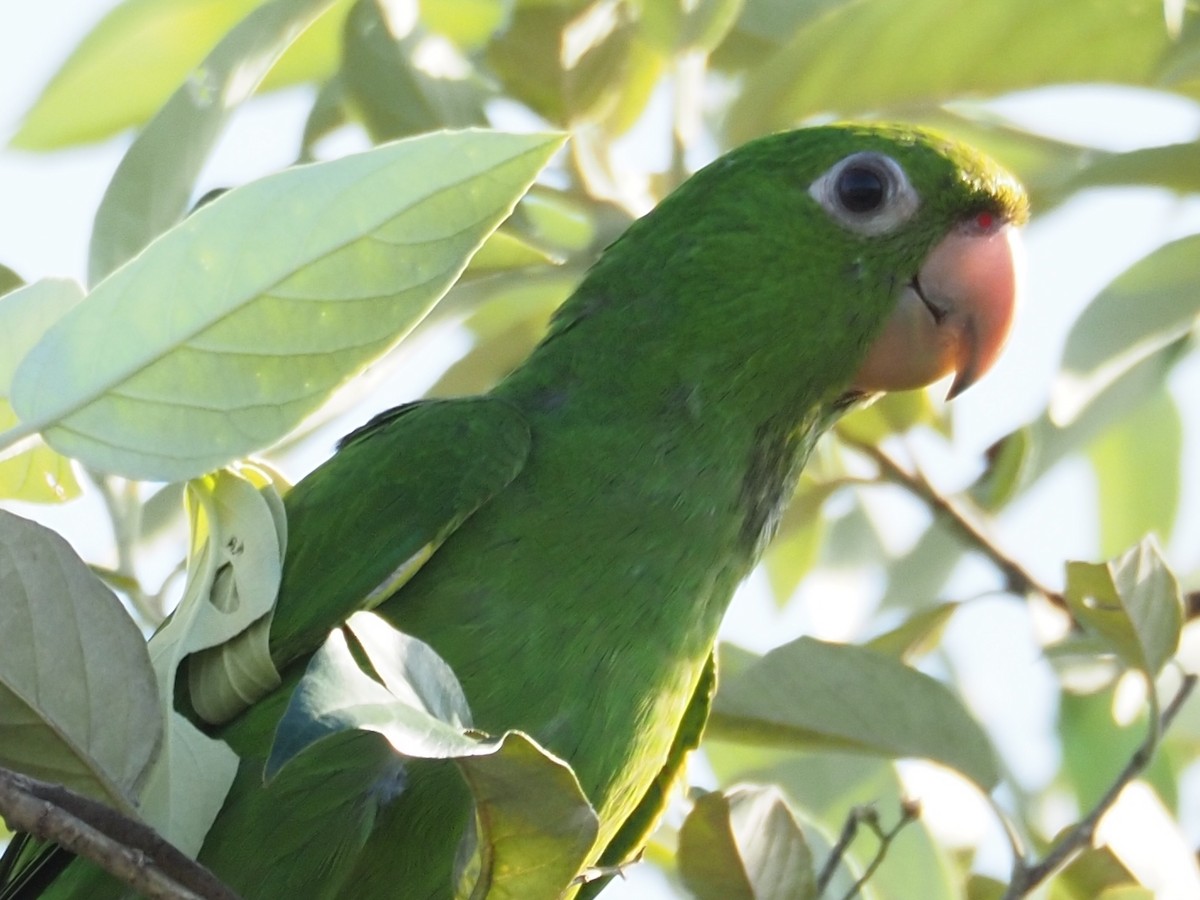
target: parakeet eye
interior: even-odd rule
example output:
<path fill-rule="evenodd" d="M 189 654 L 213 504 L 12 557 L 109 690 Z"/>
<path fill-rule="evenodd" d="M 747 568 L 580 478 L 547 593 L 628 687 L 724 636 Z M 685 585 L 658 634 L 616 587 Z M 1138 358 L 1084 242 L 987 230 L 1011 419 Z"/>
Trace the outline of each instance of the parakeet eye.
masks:
<path fill-rule="evenodd" d="M 838 200 L 845 209 L 856 214 L 868 213 L 877 209 L 882 205 L 886 197 L 886 185 L 884 179 L 878 171 L 868 166 L 855 165 L 844 167 L 839 174 L 834 187 Z"/>
<path fill-rule="evenodd" d="M 909 219 L 919 206 L 919 199 L 902 168 L 890 157 L 875 152 L 860 152 L 844 158 L 824 173 L 810 186 L 809 193 L 836 222 L 850 230 L 870 237 L 888 233 Z"/>

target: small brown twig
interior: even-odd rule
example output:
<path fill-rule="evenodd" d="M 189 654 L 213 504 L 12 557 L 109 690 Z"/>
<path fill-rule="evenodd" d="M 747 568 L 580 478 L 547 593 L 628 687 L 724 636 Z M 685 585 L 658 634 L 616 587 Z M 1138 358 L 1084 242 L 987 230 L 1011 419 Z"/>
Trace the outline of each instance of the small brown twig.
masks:
<path fill-rule="evenodd" d="M 1067 606 L 1062 595 L 1046 586 L 1018 561 L 1004 551 L 978 524 L 977 517 L 967 511 L 963 504 L 944 495 L 918 471 L 910 471 L 882 449 L 872 445 L 843 438 L 844 442 L 876 463 L 883 477 L 913 494 L 961 538 L 984 554 L 1004 576 L 1008 591 L 1021 594 L 1035 593 L 1043 596 L 1054 605 L 1065 610 Z"/>
<path fill-rule="evenodd" d="M 13 830 L 25 832 L 40 840 L 54 842 L 77 856 L 88 859 L 150 900 L 238 900 L 238 896 L 207 869 L 188 857 L 147 826 L 103 804 L 56 784 L 41 781 L 0 766 L 0 813 Z"/>
<path fill-rule="evenodd" d="M 1088 814 L 1063 834 L 1040 861 L 1030 864 L 1022 856 L 1019 846 L 1014 845 L 1014 863 L 1011 881 L 1003 900 L 1016 900 L 1027 895 L 1041 883 L 1090 845 L 1100 820 L 1113 804 L 1124 788 L 1148 767 L 1161 738 L 1196 686 L 1197 674 L 1186 674 L 1179 688 L 1159 717 L 1150 722 L 1147 735 L 1113 783 Z"/>
<path fill-rule="evenodd" d="M 866 825 L 879 839 L 879 846 L 869 864 L 841 900 L 851 900 L 856 897 L 882 863 L 892 842 L 902 829 L 920 817 L 920 804 L 914 800 L 901 800 L 900 808 L 901 814 L 896 824 L 886 831 L 882 828 L 876 809 L 869 805 L 853 807 L 849 812 L 838 837 L 818 875 L 816 884 L 818 897 L 822 896 L 829 886 L 841 862 L 855 838 L 860 825 Z"/>

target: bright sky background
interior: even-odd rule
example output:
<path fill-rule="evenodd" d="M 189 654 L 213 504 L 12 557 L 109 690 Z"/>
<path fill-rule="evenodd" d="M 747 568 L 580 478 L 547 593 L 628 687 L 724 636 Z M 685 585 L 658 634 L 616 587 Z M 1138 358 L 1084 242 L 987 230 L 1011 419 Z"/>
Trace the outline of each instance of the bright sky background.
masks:
<path fill-rule="evenodd" d="M 1090 191 L 1028 228 L 1029 290 L 1008 351 L 992 374 L 955 403 L 956 445 L 953 456 L 937 458 L 937 482 L 951 490 L 970 481 L 982 447 L 1040 412 L 1050 391 L 1065 334 L 1077 313 L 1096 291 L 1136 259 L 1169 238 L 1200 231 L 1200 204 L 1156 190 Z M 129 139 L 123 137 L 91 147 L 42 156 L 0 149 L 0 260 L 28 280 L 50 275 L 83 276 L 92 214 Z M 1047 781 L 1057 766 L 1051 731 L 1056 711 L 1048 697 L 1049 677 L 1028 634 L 1028 616 L 1010 600 L 978 602 L 955 617 L 949 655 L 968 693 L 981 695 L 980 707 L 997 710 L 998 719 L 987 723 L 1019 778 L 1035 784 Z M 997 108 L 1054 135 L 1117 149 L 1192 139 L 1200 132 L 1200 108 L 1191 103 L 1121 88 L 1083 91 L 1048 91 L 1004 101 Z M 69 51 L 115 0 L 46 0 L 40 3 L 5 3 L 0 9 L 0 143 L 8 140 L 21 116 Z M 1091 471 L 1083 464 L 1069 464 L 1006 514 L 1000 524 L 999 539 L 1049 584 L 1060 584 L 1063 559 L 1095 557 L 1097 540 Z M 301 89 L 254 101 L 237 117 L 202 182 L 206 185 L 238 183 L 291 162 L 310 96 Z M 727 624 L 727 635 L 748 646 L 762 650 L 805 630 L 831 639 L 848 635 L 868 607 L 828 611 L 812 601 L 827 584 L 818 582 L 784 616 L 775 615 L 761 592 L 742 590 Z M 1182 517 L 1168 550 L 1173 565 L 1185 572 L 1200 570 L 1200 465 L 1186 465 Z M 1171 387 L 1185 412 L 1186 461 L 1200 458 L 1200 366 L 1194 359 L 1175 374 Z M 927 820 L 936 823 L 942 776 L 916 764 L 910 769 L 910 787 L 926 793 Z M 88 517 L 39 509 L 37 515 L 81 544 L 103 545 L 107 535 L 80 535 L 76 523 Z M 955 805 L 945 808 L 950 833 L 992 828 L 984 813 Z M 642 868 L 611 897 L 647 897 L 654 876 Z M 954 651 L 969 642 L 954 640 L 984 626 L 995 633 L 981 653 L 979 640 L 970 641 L 971 654 Z M 1200 844 L 1200 811 L 1184 817 L 1189 840 Z M 850 573 L 837 576 L 865 597 L 871 592 L 863 577 Z M 1186 806 L 1200 810 L 1200 779 L 1191 779 Z M 1200 897 L 1200 883 L 1185 872 L 1175 884 Z M 1000 874 L 1007 864 L 1002 844 L 986 866 Z M 749 631 L 739 623 L 775 620 L 769 631 Z M 1151 823 L 1152 812 L 1137 818 Z"/>

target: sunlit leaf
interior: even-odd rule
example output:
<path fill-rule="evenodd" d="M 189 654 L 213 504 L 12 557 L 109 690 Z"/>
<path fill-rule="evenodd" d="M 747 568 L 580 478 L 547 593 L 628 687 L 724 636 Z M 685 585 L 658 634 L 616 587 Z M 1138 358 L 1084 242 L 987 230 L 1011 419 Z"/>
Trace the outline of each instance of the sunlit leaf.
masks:
<path fill-rule="evenodd" d="M 469 61 L 419 27 L 416 21 L 392 22 L 374 0 L 359 0 L 351 11 L 346 28 L 346 46 L 340 82 L 376 142 L 444 128 L 459 128 L 487 123 L 483 107 L 493 90 L 474 72 Z"/>
<path fill-rule="evenodd" d="M 930 652 L 939 642 L 947 624 L 959 607 L 958 603 L 940 603 L 913 613 L 898 626 L 871 639 L 865 646 L 870 649 L 909 662 L 914 657 Z"/>
<path fill-rule="evenodd" d="M 4 637 L 4 651 L 0 656 L 0 764 L 36 777 L 58 783 L 129 812 L 135 810 L 138 794 L 160 747 L 162 728 L 156 683 L 142 635 L 116 597 L 97 578 L 61 537 L 40 525 L 0 510 L 0 632 Z"/>
<path fill-rule="evenodd" d="M 1080 694 L 1064 691 L 1061 696 L 1058 721 L 1058 728 L 1062 741 L 1062 774 L 1066 785 L 1081 809 L 1090 809 L 1103 798 L 1118 774 L 1145 739 L 1147 718 L 1143 714 L 1129 724 L 1119 724 L 1114 717 L 1114 685 L 1096 693 Z M 1172 774 L 1169 759 L 1158 753 L 1143 776 L 1169 806 L 1174 807 L 1178 798 L 1178 787 Z M 1080 898 L 1094 896 L 1097 891 L 1080 893 Z"/>
<path fill-rule="evenodd" d="M 496 33 L 502 30 L 507 24 L 517 0 L 424 0 L 420 5 L 422 20 L 430 30 L 447 36 L 463 49 L 479 49 Z"/>
<path fill-rule="evenodd" d="M 715 792 L 699 797 L 680 830 L 678 858 L 680 875 L 693 896 L 701 900 L 812 900 L 818 896 L 812 856 L 800 827 L 777 787 L 739 787 L 726 792 Z"/>
<path fill-rule="evenodd" d="M 1007 470 L 1002 475 L 1008 482 L 1003 493 L 1004 502 L 1011 501 L 1037 482 L 1067 455 L 1083 450 L 1113 425 L 1153 400 L 1162 390 L 1167 378 L 1178 362 L 1186 357 L 1189 341 L 1185 336 L 1159 349 L 1133 365 L 1095 395 L 1071 422 L 1063 427 L 1054 423 L 1048 411 L 1039 416 L 1025 429 L 1005 439 L 993 452 Z M 980 484 L 979 502 L 987 505 L 992 490 L 986 477 Z M 1013 440 L 1021 443 L 1015 447 L 1008 447 Z"/>
<path fill-rule="evenodd" d="M 362 644 L 374 668 L 385 667 L 387 686 L 366 675 L 352 656 L 345 632 L 336 629 L 312 659 L 280 723 L 266 769 L 269 778 L 286 778 L 290 767 L 303 764 L 309 747 L 346 733 L 364 729 L 383 735 L 398 754 L 415 758 L 449 760 L 457 764 L 476 801 L 478 822 L 473 857 L 467 869 L 476 880 L 476 895 L 493 899 L 550 896 L 575 876 L 584 863 L 596 837 L 598 822 L 569 767 L 519 732 L 510 732 L 495 740 L 483 740 L 465 731 L 470 717 L 462 691 L 448 668 L 426 644 L 398 633 L 372 613 L 356 613 L 349 629 Z"/>
<path fill-rule="evenodd" d="M 154 238 L 176 222 L 186 208 L 196 180 L 227 119 L 251 94 L 286 48 L 334 0 L 272 0 L 255 9 L 232 29 L 153 117 L 123 157 L 97 211 L 89 255 L 89 280 L 93 285 L 141 251 Z"/>
<path fill-rule="evenodd" d="M 662 0 L 662 2 L 652 2 L 644 4 L 642 26 L 646 35 L 661 49 L 668 52 L 695 50 L 710 52 L 718 46 L 737 21 L 744 5 L 744 0 L 700 0 L 694 3 L 685 3 L 678 0 Z"/>
<path fill-rule="evenodd" d="M 1079 621 L 1105 639 L 1125 665 L 1143 671 L 1152 681 L 1176 652 L 1183 620 L 1183 604 L 1178 583 L 1162 557 L 1156 541 L 1151 536 L 1108 564 L 1068 562 L 1065 597 L 1074 615 Z"/>
<path fill-rule="evenodd" d="M 461 272 L 473 252 L 504 217 L 561 140 L 557 137 L 480 132 L 430 134 L 334 161 L 288 170 L 226 193 L 165 234 L 52 327 L 22 363 L 14 379 L 12 401 L 26 431 L 40 430 L 52 446 L 99 469 L 147 479 L 176 480 L 199 474 L 278 439 L 322 403 L 329 393 L 390 347 L 418 322 Z"/>
<path fill-rule="evenodd" d="M 1092 161 L 1070 179 L 1069 185 L 1076 189 L 1084 187 L 1139 185 L 1162 187 L 1183 194 L 1200 192 L 1200 143 L 1189 142 L 1140 149 L 1117 154 L 1104 154 Z"/>
<path fill-rule="evenodd" d="M 574 3 L 521 5 L 516 9 L 508 28 L 487 46 L 488 61 L 503 80 L 505 91 L 553 123 L 564 124 L 584 120 L 597 114 L 618 94 L 635 33 L 626 5 L 612 0 L 596 0 L 589 4 Z"/>
<path fill-rule="evenodd" d="M 8 399 L 17 365 L 53 323 L 84 298 L 83 291 L 76 282 L 66 279 L 46 279 L 8 292 L 0 297 L 0 333 L 5 335 L 6 352 L 0 356 L 0 430 L 17 427 L 18 421 Z M 35 502 L 61 502 L 77 496 L 80 490 L 69 460 L 49 448 L 39 438 L 30 437 L 14 453 L 0 454 L 0 497 Z"/>
<path fill-rule="evenodd" d="M 499 229 L 491 235 L 471 260 L 463 277 L 486 277 L 500 273 L 530 267 L 550 264 L 554 261 L 540 250 L 509 231 Z"/>
<path fill-rule="evenodd" d="M 794 810 L 818 827 L 805 830 L 815 858 L 824 861 L 832 850 L 821 835 L 838 835 L 856 807 L 873 806 L 885 827 L 897 818 L 902 801 L 916 799 L 900 779 L 892 762 L 858 755 L 818 751 L 798 753 L 717 742 L 706 745 L 706 754 L 722 785 L 750 781 L 775 784 L 783 788 Z M 878 900 L 961 900 L 961 871 L 921 820 L 907 826 L 871 880 L 868 894 Z M 867 838 L 853 841 L 825 897 L 844 898 L 873 857 L 878 843 Z M 974 793 L 976 789 L 963 780 L 962 789 Z"/>
<path fill-rule="evenodd" d="M 1169 393 L 1164 390 L 1094 442 L 1087 452 L 1097 477 L 1100 512 L 1101 553 L 1110 557 L 1139 540 L 1145 533 L 1154 532 L 1164 541 L 1169 539 L 1178 509 L 1182 477 L 1183 427 L 1179 411 Z"/>
<path fill-rule="evenodd" d="M 781 519 L 778 534 L 769 547 L 764 562 L 777 603 L 783 603 L 792 595 L 802 579 L 818 561 L 827 530 L 822 513 L 825 501 L 841 486 L 835 481 L 816 482 L 804 477 Z"/>
<path fill-rule="evenodd" d="M 964 774 L 986 790 L 995 784 L 999 774 L 985 733 L 943 684 L 886 656 L 867 649 L 802 638 L 772 650 L 755 665 L 736 676 L 723 679 L 713 705 L 710 733 L 715 737 L 777 745 L 835 747 L 896 757 L 921 757 L 938 761 Z"/>
<path fill-rule="evenodd" d="M 476 346 L 461 359 L 450 366 L 427 392 L 429 396 L 459 396 L 481 392 L 488 389 L 522 362 L 545 333 L 546 324 L 551 314 L 573 289 L 576 279 L 553 271 L 547 279 L 522 279 L 524 283 L 512 288 L 498 290 L 489 302 L 467 320 L 466 325 L 476 335 Z"/>
<path fill-rule="evenodd" d="M 279 679 L 272 666 L 263 674 L 261 659 L 266 647 L 264 633 L 258 655 L 246 663 L 246 640 L 240 642 L 242 654 L 234 661 L 214 647 L 245 633 L 272 608 L 277 591 L 285 545 L 281 507 L 264 472 L 248 467 L 237 473 L 226 469 L 189 484 L 187 491 L 191 530 L 188 581 L 183 598 L 166 624 L 149 640 L 149 651 L 159 686 L 163 715 L 167 723 L 162 753 L 151 774 L 144 799 L 143 817 L 187 853 L 198 852 L 238 770 L 238 757 L 224 742 L 208 736 L 174 710 L 174 695 L 179 667 L 189 654 L 194 654 L 187 679 L 192 702 L 202 709 L 230 709 L 228 695 L 276 686 Z M 219 678 L 233 664 L 233 680 Z"/>
<path fill-rule="evenodd" d="M 1062 366 L 1049 412 L 1057 424 L 1069 424 L 1096 395 L 1136 363 L 1187 333 L 1192 327 L 1200 310 L 1200 236 L 1192 235 L 1163 246 L 1121 274 L 1093 300 L 1079 318 L 1068 337 Z"/>
<path fill-rule="evenodd" d="M 113 8 L 75 49 L 27 113 L 11 143 L 23 149 L 48 150 L 101 139 L 150 119 L 221 37 L 263 0 L 126 0 Z M 296 43 L 264 84 L 268 89 L 326 76 L 336 67 L 341 20 L 351 0 L 337 0 L 337 6 Z"/>
<path fill-rule="evenodd" d="M 175 710 L 170 710 L 167 719 L 162 751 L 156 764 L 151 770 L 142 794 L 141 816 L 160 834 L 185 853 L 193 855 L 198 853 L 213 822 L 220 811 L 238 770 L 239 758 L 226 743 L 203 733 L 190 721 Z"/>
<path fill-rule="evenodd" d="M 852 441 L 874 446 L 890 435 L 904 433 L 919 424 L 931 424 L 937 420 L 936 410 L 926 390 L 889 392 L 867 407 L 856 410 L 838 422 L 836 429 L 838 434 Z"/>
<path fill-rule="evenodd" d="M 992 95 L 1049 84 L 1100 81 L 1150 86 L 1159 83 L 1161 58 L 1170 46 L 1158 3 L 1045 3 L 1040 0 L 1011 0 L 1005 3 L 975 0 L 948 5 L 942 0 L 876 0 L 843 4 L 801 26 L 790 39 L 749 75 L 741 95 L 748 100 L 734 107 L 729 128 L 736 143 L 819 114 L 852 115 L 900 106 L 933 105 L 965 95 Z M 1073 36 L 1068 43 L 1060 39 L 1066 32 Z"/>
<path fill-rule="evenodd" d="M 0 264 L 0 297 L 18 288 L 24 284 L 23 280 L 18 274 L 8 267 Z"/>
<path fill-rule="evenodd" d="M 153 637 L 151 650 L 165 685 L 175 683 L 174 668 L 185 655 L 191 654 L 187 672 L 190 703 L 202 720 L 215 724 L 227 721 L 280 684 L 267 646 L 267 617 L 277 597 L 286 547 L 286 518 L 277 488 L 265 471 L 246 465 L 238 471 L 226 469 L 188 483 L 187 494 L 192 533 L 187 586 L 183 598 L 167 624 Z"/>

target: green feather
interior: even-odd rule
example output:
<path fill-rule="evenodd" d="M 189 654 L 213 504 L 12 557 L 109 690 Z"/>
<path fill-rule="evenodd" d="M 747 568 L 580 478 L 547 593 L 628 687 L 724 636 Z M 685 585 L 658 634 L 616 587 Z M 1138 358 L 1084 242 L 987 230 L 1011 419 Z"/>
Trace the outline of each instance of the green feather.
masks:
<path fill-rule="evenodd" d="M 1024 218 L 1024 194 L 1005 172 L 958 144 L 911 128 L 852 125 L 799 130 L 756 140 L 707 166 L 611 246 L 553 320 L 549 334 L 527 361 L 484 398 L 423 404 L 386 415 L 349 439 L 337 455 L 299 484 L 287 499 L 291 541 L 270 637 L 273 658 L 285 669 L 283 686 L 233 721 L 221 732 L 244 759 L 241 774 L 199 858 L 248 897 L 449 898 L 458 844 L 470 817 L 469 795 L 452 767 L 395 761 L 371 735 L 324 748 L 264 789 L 259 778 L 275 726 L 307 658 L 331 628 L 364 604 L 436 649 L 460 678 L 478 728 L 494 734 L 517 727 L 571 764 L 602 823 L 593 863 L 617 864 L 636 854 L 662 808 L 664 795 L 702 731 L 713 680 L 711 660 L 718 627 L 735 587 L 757 563 L 817 436 L 858 398 L 846 389 L 901 288 L 948 229 L 984 211 L 1016 222 Z M 807 192 L 814 180 L 845 156 L 868 149 L 888 155 L 903 168 L 921 200 L 910 220 L 873 238 L 838 226 Z M 75 896 L 101 896 L 92 884 Z"/>

